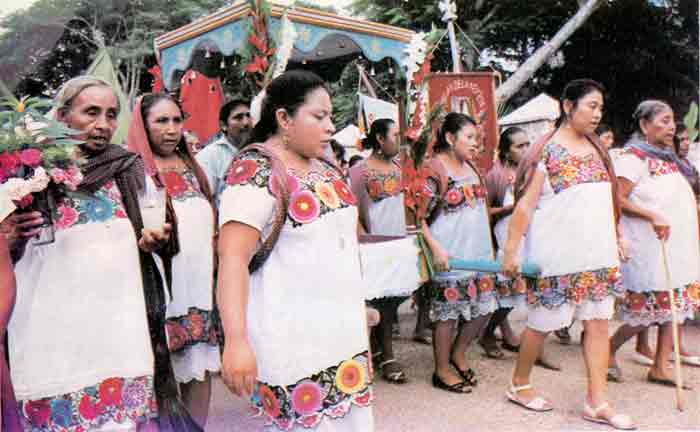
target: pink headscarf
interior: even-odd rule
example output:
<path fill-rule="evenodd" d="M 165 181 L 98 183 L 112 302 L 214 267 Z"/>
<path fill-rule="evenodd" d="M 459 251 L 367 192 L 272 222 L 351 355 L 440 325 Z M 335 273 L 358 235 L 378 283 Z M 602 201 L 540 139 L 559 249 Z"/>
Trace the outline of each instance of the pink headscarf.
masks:
<path fill-rule="evenodd" d="M 132 112 L 132 119 L 128 130 L 127 141 L 128 150 L 134 153 L 141 155 L 144 163 L 146 175 L 153 177 L 157 175 L 157 169 L 151 148 L 150 143 L 146 129 L 144 120 L 141 113 L 141 105 L 143 96 L 140 96 L 137 100 L 134 108 Z"/>

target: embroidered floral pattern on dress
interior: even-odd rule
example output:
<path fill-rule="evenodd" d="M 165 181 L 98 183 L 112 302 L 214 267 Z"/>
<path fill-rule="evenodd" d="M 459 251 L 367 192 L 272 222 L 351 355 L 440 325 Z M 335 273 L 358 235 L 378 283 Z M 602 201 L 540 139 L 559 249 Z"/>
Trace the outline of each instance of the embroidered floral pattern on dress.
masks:
<path fill-rule="evenodd" d="M 602 301 L 609 295 L 617 297 L 623 297 L 625 293 L 622 283 L 622 276 L 618 267 L 612 267 L 591 271 L 587 271 L 565 275 L 541 278 L 527 290 L 527 303 L 532 306 L 543 306 L 547 308 L 556 308 L 567 302 L 577 305 L 582 304 L 585 300 Z"/>
<path fill-rule="evenodd" d="M 215 346 L 218 345 L 221 333 L 215 314 L 211 311 L 204 310 L 193 307 L 189 307 L 187 315 L 167 319 L 165 326 L 167 335 L 168 345 L 170 352 L 178 352 L 199 343 L 204 343 Z"/>
<path fill-rule="evenodd" d="M 128 420 L 140 423 L 157 416 L 157 407 L 152 376 L 145 376 L 136 378 L 109 378 L 96 385 L 85 388 L 75 392 L 54 397 L 31 401 L 18 401 L 19 409 L 24 429 L 35 432 L 43 431 L 62 432 L 84 432 L 96 429 L 111 421 L 121 425 Z"/>
<path fill-rule="evenodd" d="M 497 279 L 496 284 L 496 293 L 497 297 L 502 298 L 514 296 L 521 296 L 526 294 L 529 288 L 533 287 L 537 280 L 521 277 L 514 279 Z"/>
<path fill-rule="evenodd" d="M 367 190 L 369 196 L 374 202 L 378 202 L 384 199 L 398 195 L 402 192 L 401 177 L 401 172 L 397 169 L 384 174 L 372 169 L 368 169 Z"/>
<path fill-rule="evenodd" d="M 430 280 L 428 287 L 431 300 L 430 317 L 432 321 L 443 321 L 461 318 L 468 320 L 493 312 L 495 304 L 495 276 L 491 274 L 477 274 L 463 278 Z"/>
<path fill-rule="evenodd" d="M 679 168 L 676 163 L 662 160 L 652 157 L 643 151 L 632 147 L 625 147 L 621 152 L 621 154 L 633 154 L 643 161 L 647 161 L 647 168 L 651 177 L 657 177 L 680 172 Z"/>
<path fill-rule="evenodd" d="M 205 198 L 203 193 L 202 193 L 198 182 L 193 172 L 187 170 L 182 173 L 175 171 L 167 171 L 160 173 L 166 188 L 168 194 L 173 200 L 183 201 L 189 198 L 198 197 Z"/>
<path fill-rule="evenodd" d="M 337 171 L 328 166 L 323 162 L 318 162 L 303 176 L 298 175 L 292 170 L 288 170 L 286 182 L 290 195 L 288 214 L 293 227 L 299 227 L 313 222 L 330 212 L 356 205 L 356 200 L 350 189 Z M 272 195 L 277 195 L 278 183 L 272 172 L 270 161 L 256 153 L 249 153 L 234 161 L 229 169 L 226 181 L 229 186 L 248 184 L 260 187 L 267 187 Z"/>
<path fill-rule="evenodd" d="M 622 305 L 622 311 L 625 321 L 629 321 L 636 324 L 645 325 L 650 325 L 656 323 L 660 324 L 672 321 L 671 306 L 671 299 L 668 291 L 635 292 L 628 291 L 625 295 L 624 301 Z M 680 317 L 691 317 L 700 306 L 700 282 L 693 282 L 681 288 L 674 289 L 674 293 L 675 307 Z"/>
<path fill-rule="evenodd" d="M 486 188 L 480 184 L 473 184 L 463 180 L 456 180 L 450 177 L 448 181 L 447 191 L 439 204 L 445 212 L 450 213 L 459 211 L 465 207 L 475 208 L 477 205 L 485 203 L 486 195 Z"/>
<path fill-rule="evenodd" d="M 65 197 L 58 203 L 57 207 L 58 217 L 55 222 L 55 229 L 62 230 L 82 224 L 91 223 L 102 223 L 117 218 L 128 218 L 122 200 L 121 194 L 114 182 L 109 181 L 90 198 Z"/>
<path fill-rule="evenodd" d="M 361 407 L 368 407 L 373 399 L 371 387 L 372 379 L 370 362 L 368 353 L 364 352 L 307 378 L 300 380 L 295 384 L 287 386 L 272 386 L 259 382 L 252 396 L 251 401 L 256 415 L 265 416 L 268 426 L 276 426 L 279 430 L 287 431 L 297 426 L 308 428 L 315 428 L 325 416 L 335 419 L 343 417 L 349 413 L 353 405 Z"/>
<path fill-rule="evenodd" d="M 608 172 L 603 162 L 595 154 L 590 154 L 583 157 L 570 154 L 566 148 L 554 142 L 550 142 L 545 147 L 543 151 L 543 160 L 547 170 L 550 184 L 556 194 L 572 186 L 585 183 L 606 182 L 610 181 Z"/>

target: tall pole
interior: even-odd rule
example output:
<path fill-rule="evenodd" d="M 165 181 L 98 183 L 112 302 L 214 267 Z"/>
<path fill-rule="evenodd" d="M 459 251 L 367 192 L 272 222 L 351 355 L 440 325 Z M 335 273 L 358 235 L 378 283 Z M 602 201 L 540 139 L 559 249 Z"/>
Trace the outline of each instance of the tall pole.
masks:
<path fill-rule="evenodd" d="M 440 10 L 443 14 L 442 21 L 446 22 L 447 26 L 451 49 L 451 54 L 453 67 L 452 69 L 454 73 L 462 72 L 459 46 L 456 38 L 454 26 L 454 20 L 457 19 L 456 6 L 453 0 L 441 0 L 438 5 Z"/>

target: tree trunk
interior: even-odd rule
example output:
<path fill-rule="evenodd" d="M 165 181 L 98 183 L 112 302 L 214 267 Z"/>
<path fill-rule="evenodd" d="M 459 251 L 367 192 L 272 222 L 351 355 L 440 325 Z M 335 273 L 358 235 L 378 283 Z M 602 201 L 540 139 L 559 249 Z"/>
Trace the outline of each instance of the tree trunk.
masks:
<path fill-rule="evenodd" d="M 592 14 L 601 2 L 601 0 L 587 0 L 580 8 L 576 14 L 557 32 L 555 36 L 538 49 L 521 65 L 511 77 L 496 90 L 496 97 L 497 103 L 502 104 L 506 102 L 515 94 L 519 91 L 522 87 L 536 72 L 547 60 L 552 54 L 556 52 L 577 29 L 581 27 Z"/>

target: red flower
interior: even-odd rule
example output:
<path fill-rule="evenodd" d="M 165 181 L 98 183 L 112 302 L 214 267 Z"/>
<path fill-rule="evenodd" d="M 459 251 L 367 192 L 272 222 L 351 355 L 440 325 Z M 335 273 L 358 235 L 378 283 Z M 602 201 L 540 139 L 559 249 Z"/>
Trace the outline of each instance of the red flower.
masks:
<path fill-rule="evenodd" d="M 627 307 L 631 310 L 636 312 L 641 311 L 644 307 L 646 303 L 646 299 L 644 295 L 639 293 L 635 293 L 629 292 L 626 299 Z"/>
<path fill-rule="evenodd" d="M 343 202 L 349 205 L 356 205 L 356 200 L 353 194 L 347 185 L 343 181 L 339 180 L 334 180 L 333 185 L 336 192 Z"/>
<path fill-rule="evenodd" d="M 456 189 L 450 189 L 446 194 L 445 198 L 448 204 L 453 206 L 457 205 L 462 202 L 463 198 L 463 194 L 461 193 Z"/>
<path fill-rule="evenodd" d="M 14 175 L 21 164 L 20 158 L 18 152 L 10 153 L 4 152 L 0 154 L 0 172 L 4 174 L 4 177 L 8 177 Z"/>
<path fill-rule="evenodd" d="M 630 147 L 629 150 L 631 153 L 635 155 L 639 158 L 643 160 L 645 160 L 647 156 L 645 152 L 636 148 Z"/>
<path fill-rule="evenodd" d="M 257 171 L 258 165 L 254 160 L 246 159 L 248 160 L 238 160 L 233 163 L 229 169 L 229 172 L 226 181 L 230 185 L 242 184 L 254 176 Z"/>
<path fill-rule="evenodd" d="M 15 205 L 19 208 L 23 209 L 29 207 L 33 202 L 33 196 L 32 194 L 28 194 L 21 199 L 22 200 L 16 201 L 15 200 Z"/>
<path fill-rule="evenodd" d="M 304 191 L 298 192 L 293 195 L 290 201 L 289 208 L 289 215 L 296 221 L 303 224 L 313 222 L 319 215 L 320 210 L 318 202 L 312 193 L 305 189 Z"/>
<path fill-rule="evenodd" d="M 50 404 L 48 400 L 38 400 L 36 401 L 27 401 L 23 407 L 25 416 L 29 419 L 30 423 L 34 426 L 44 426 L 48 420 L 50 416 L 51 410 Z"/>
<path fill-rule="evenodd" d="M 165 325 L 166 335 L 167 333 L 168 347 L 170 352 L 175 352 L 183 348 L 187 342 L 189 338 L 187 332 L 179 323 L 172 321 L 167 321 Z"/>
<path fill-rule="evenodd" d="M 260 385 L 258 392 L 265 412 L 269 417 L 275 418 L 279 416 L 280 412 L 279 402 L 273 391 L 268 387 L 264 385 Z"/>
<path fill-rule="evenodd" d="M 37 149 L 30 148 L 23 150 L 20 154 L 20 159 L 21 163 L 28 166 L 32 168 L 36 168 L 41 164 L 42 158 L 42 153 Z"/>
<path fill-rule="evenodd" d="M 666 292 L 656 292 L 655 295 L 656 301 L 660 308 L 665 310 L 669 310 L 671 306 L 670 297 L 668 293 Z"/>
<path fill-rule="evenodd" d="M 371 197 L 375 198 L 379 196 L 382 192 L 383 190 L 381 183 L 378 181 L 373 179 L 369 181 L 368 180 L 367 186 L 368 192 L 370 196 Z"/>
<path fill-rule="evenodd" d="M 483 277 L 479 282 L 479 288 L 480 292 L 484 293 L 492 291 L 494 286 L 494 282 L 492 278 L 490 277 Z"/>
<path fill-rule="evenodd" d="M 171 171 L 161 174 L 166 187 L 168 195 L 172 197 L 177 197 L 181 195 L 186 192 L 188 188 L 187 184 L 184 180 L 181 175 L 176 172 Z"/>
<path fill-rule="evenodd" d="M 368 407 L 372 399 L 372 391 L 370 390 L 354 398 L 353 401 L 355 404 L 361 407 Z"/>
<path fill-rule="evenodd" d="M 111 378 L 104 381 L 100 384 L 99 391 L 99 395 L 101 403 L 106 406 L 112 406 L 121 404 L 121 398 L 123 382 L 122 379 L 116 378 Z"/>
<path fill-rule="evenodd" d="M 195 341 L 200 340 L 204 334 L 204 330 L 205 324 L 203 317 L 199 313 L 195 313 L 188 316 L 191 324 L 190 332 L 191 330 L 192 337 Z"/>
<path fill-rule="evenodd" d="M 81 400 L 79 404 L 79 408 L 78 409 L 81 417 L 88 421 L 92 420 L 96 418 L 98 413 L 96 405 L 92 403 L 91 399 L 88 395 L 84 395 Z"/>
<path fill-rule="evenodd" d="M 443 292 L 443 294 L 448 303 L 452 304 L 456 303 L 459 299 L 459 291 L 454 287 L 447 287 Z"/>

